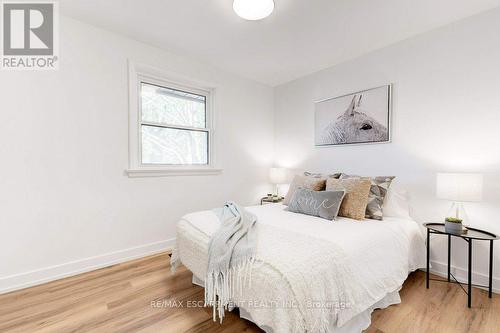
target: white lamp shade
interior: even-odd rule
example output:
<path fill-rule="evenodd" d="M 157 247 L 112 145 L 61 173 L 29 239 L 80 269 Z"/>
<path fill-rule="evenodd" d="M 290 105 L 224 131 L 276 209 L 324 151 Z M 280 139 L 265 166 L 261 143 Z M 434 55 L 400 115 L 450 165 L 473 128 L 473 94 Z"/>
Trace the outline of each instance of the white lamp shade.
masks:
<path fill-rule="evenodd" d="M 282 184 L 286 183 L 287 179 L 287 170 L 284 168 L 271 168 L 269 174 L 269 178 L 271 183 L 274 184 Z"/>
<path fill-rule="evenodd" d="M 443 199 L 460 202 L 481 201 L 482 199 L 483 179 L 483 175 L 479 174 L 461 173 L 437 173 L 437 188 L 436 190 L 438 198 Z"/>

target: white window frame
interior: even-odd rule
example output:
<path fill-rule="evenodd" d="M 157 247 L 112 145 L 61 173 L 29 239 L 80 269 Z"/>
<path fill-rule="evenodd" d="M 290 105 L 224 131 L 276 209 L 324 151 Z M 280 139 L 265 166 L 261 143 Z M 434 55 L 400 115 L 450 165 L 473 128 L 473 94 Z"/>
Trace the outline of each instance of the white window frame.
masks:
<path fill-rule="evenodd" d="M 215 111 L 214 113 L 215 87 L 212 85 L 188 79 L 177 74 L 169 73 L 146 65 L 135 63 L 129 60 L 129 168 L 125 171 L 129 177 L 152 177 L 182 175 L 213 175 L 221 173 L 222 169 L 216 167 L 215 154 L 214 125 Z M 141 126 L 146 123 L 142 121 L 141 104 L 141 84 L 142 82 L 204 96 L 206 97 L 206 126 L 203 130 L 208 132 L 208 165 L 182 165 L 142 164 L 142 143 Z M 185 126 L 171 126 L 173 127 L 190 129 Z"/>

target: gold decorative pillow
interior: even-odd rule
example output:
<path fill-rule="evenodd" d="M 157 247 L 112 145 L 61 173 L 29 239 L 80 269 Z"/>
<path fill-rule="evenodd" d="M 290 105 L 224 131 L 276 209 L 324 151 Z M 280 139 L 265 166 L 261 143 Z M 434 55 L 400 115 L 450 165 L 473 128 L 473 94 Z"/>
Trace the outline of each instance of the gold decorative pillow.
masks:
<path fill-rule="evenodd" d="M 366 218 L 378 220 L 383 220 L 383 207 L 384 199 L 390 186 L 392 181 L 394 180 L 395 176 L 383 176 L 379 177 L 372 177 L 371 180 L 372 183 L 369 195 L 368 202 L 365 215 Z M 360 176 L 352 176 L 342 173 L 340 179 L 356 178 L 360 178 Z"/>
<path fill-rule="evenodd" d="M 321 191 L 325 189 L 326 179 L 317 177 L 307 176 L 296 175 L 293 180 L 285 197 L 283 203 L 285 205 L 289 205 L 291 199 L 296 190 L 300 187 L 316 191 Z"/>
<path fill-rule="evenodd" d="M 363 220 L 365 217 L 365 213 L 368 202 L 371 184 L 371 178 L 359 178 L 339 179 L 329 178 L 326 183 L 326 191 L 332 191 L 345 190 L 346 194 L 341 205 L 340 210 L 338 215 L 358 220 Z"/>

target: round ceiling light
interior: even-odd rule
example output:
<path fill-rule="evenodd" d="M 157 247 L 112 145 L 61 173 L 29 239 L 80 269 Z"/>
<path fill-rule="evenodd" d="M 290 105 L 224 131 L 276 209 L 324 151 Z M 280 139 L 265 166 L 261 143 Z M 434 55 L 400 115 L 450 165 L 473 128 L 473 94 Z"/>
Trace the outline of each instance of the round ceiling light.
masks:
<path fill-rule="evenodd" d="M 233 9 L 237 15 L 244 19 L 249 20 L 259 20 L 264 18 L 268 16 L 273 12 L 274 8 L 274 0 L 233 0 Z"/>

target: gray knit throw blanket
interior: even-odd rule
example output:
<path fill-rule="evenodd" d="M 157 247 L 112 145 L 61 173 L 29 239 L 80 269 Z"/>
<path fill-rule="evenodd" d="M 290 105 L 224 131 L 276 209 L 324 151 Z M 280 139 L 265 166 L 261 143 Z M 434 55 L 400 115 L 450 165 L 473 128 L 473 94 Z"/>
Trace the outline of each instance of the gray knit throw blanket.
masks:
<path fill-rule="evenodd" d="M 221 221 L 221 226 L 211 239 L 209 244 L 208 253 L 208 264 L 207 275 L 205 279 L 205 306 L 212 306 L 214 320 L 215 322 L 217 313 L 221 322 L 224 316 L 224 312 L 229 306 L 233 295 L 236 291 L 241 289 L 251 271 L 251 267 L 254 260 L 256 248 L 256 233 L 255 226 L 257 217 L 240 206 L 233 202 L 227 202 L 222 209 L 218 209 L 216 213 L 219 217 Z"/>

